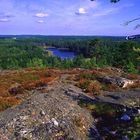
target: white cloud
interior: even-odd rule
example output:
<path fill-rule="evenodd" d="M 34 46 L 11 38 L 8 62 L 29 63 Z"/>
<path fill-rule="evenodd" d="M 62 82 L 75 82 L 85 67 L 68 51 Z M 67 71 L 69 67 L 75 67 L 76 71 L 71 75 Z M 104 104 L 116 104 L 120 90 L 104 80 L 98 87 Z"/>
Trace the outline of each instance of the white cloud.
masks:
<path fill-rule="evenodd" d="M 49 16 L 49 14 L 47 13 L 39 12 L 41 13 L 36 13 L 35 16 L 41 18 L 43 18 Z"/>
<path fill-rule="evenodd" d="M 77 15 L 84 15 L 89 13 L 91 9 L 97 9 L 99 7 L 100 3 L 96 1 L 92 2 L 89 1 L 87 2 L 88 1 L 84 2 L 81 6 L 77 11 L 77 12 L 74 13 Z"/>
<path fill-rule="evenodd" d="M 85 9 L 83 8 L 79 8 L 79 11 L 78 9 L 79 14 L 86 14 L 87 13 Z"/>
<path fill-rule="evenodd" d="M 79 7 L 78 12 L 74 13 L 78 15 L 83 15 L 87 13 L 86 9 L 84 8 L 80 8 Z"/>
<path fill-rule="evenodd" d="M 11 21 L 7 18 L 2 18 L 1 17 L 0 22 L 6 22 Z"/>
<path fill-rule="evenodd" d="M 44 23 L 44 20 L 39 20 L 36 22 L 40 23 Z"/>

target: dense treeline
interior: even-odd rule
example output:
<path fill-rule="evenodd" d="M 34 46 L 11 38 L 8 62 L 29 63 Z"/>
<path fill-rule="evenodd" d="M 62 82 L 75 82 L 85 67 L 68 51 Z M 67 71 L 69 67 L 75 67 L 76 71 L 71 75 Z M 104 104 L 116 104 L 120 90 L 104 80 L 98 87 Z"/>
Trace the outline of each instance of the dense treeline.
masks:
<path fill-rule="evenodd" d="M 27 67 L 35 65 L 40 65 L 40 66 L 45 62 L 43 62 L 44 60 L 43 49 L 40 48 L 31 44 L 25 42 L 23 43 L 19 43 L 14 40 L 10 39 L 1 39 L 0 42 L 0 68 L 3 69 L 14 69 Z"/>
<path fill-rule="evenodd" d="M 34 36 L 28 36 L 30 37 L 24 36 L 26 37 L 19 37 L 15 38 L 7 37 L 0 38 L 0 68 L 3 69 L 14 69 L 28 67 L 46 67 L 44 66 L 53 67 L 67 68 L 80 67 L 86 68 L 101 67 L 110 66 L 122 68 L 129 72 L 136 73 L 137 73 L 137 67 L 140 66 L 140 45 L 139 40 L 137 41 L 125 41 L 123 37 L 103 37 L 99 39 L 95 37 L 72 37 L 64 36 L 66 37 L 58 36 L 54 37 Z M 52 56 L 47 55 L 44 51 L 43 48 L 48 46 L 52 46 L 56 47 L 60 49 L 67 49 L 67 50 L 76 52 L 78 55 L 75 59 L 71 60 L 63 60 L 59 58 Z"/>

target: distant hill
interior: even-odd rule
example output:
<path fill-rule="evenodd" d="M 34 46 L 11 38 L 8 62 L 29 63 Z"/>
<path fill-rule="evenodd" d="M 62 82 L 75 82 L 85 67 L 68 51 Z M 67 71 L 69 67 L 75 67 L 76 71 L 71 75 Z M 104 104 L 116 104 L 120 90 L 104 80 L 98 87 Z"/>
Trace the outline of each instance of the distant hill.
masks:
<path fill-rule="evenodd" d="M 119 40 L 125 40 L 126 37 L 124 36 L 97 36 L 99 35 L 95 36 L 71 36 L 67 35 L 69 36 L 65 35 L 67 36 L 63 35 L 0 35 L 0 38 L 14 38 L 12 37 L 21 38 L 41 38 L 56 39 L 92 39 L 99 38 L 104 39 Z"/>

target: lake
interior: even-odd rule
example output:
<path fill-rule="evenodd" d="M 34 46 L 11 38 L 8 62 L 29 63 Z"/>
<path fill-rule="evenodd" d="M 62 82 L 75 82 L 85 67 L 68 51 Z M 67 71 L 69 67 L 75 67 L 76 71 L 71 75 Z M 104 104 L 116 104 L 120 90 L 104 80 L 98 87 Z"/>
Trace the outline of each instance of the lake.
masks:
<path fill-rule="evenodd" d="M 62 51 L 56 48 L 48 48 L 47 50 L 52 52 L 54 56 L 60 57 L 62 59 L 73 59 L 76 55 L 76 53 L 74 52 L 66 51 Z"/>

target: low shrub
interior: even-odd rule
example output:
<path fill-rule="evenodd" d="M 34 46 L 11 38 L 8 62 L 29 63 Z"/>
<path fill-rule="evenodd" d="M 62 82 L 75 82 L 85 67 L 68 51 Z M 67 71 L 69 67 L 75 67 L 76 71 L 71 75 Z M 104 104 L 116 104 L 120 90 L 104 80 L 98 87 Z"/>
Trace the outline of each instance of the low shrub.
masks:
<path fill-rule="evenodd" d="M 89 85 L 88 83 L 87 92 L 89 92 L 95 94 L 100 93 L 102 89 L 102 85 L 100 84 L 101 83 L 95 80 L 93 81 L 94 80 L 90 81 Z"/>
<path fill-rule="evenodd" d="M 79 85 L 77 86 L 83 89 L 87 89 L 88 85 L 89 87 L 90 81 L 85 79 L 80 79 L 77 85 Z"/>

